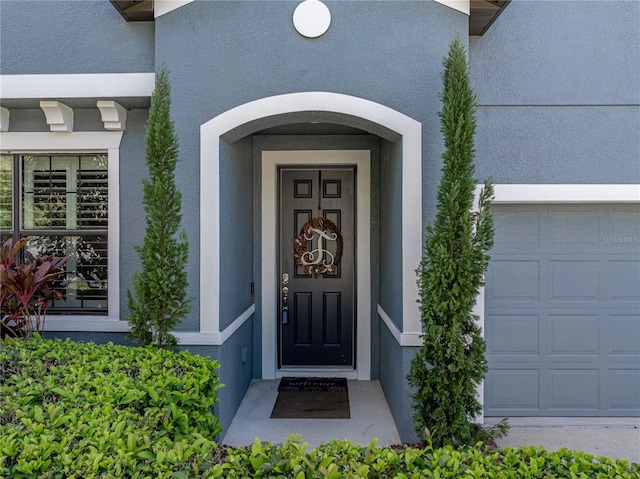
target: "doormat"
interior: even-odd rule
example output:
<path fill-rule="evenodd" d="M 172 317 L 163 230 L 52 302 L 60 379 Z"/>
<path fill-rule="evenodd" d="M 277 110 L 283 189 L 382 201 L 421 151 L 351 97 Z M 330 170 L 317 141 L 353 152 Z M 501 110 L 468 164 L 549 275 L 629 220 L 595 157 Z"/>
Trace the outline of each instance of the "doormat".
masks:
<path fill-rule="evenodd" d="M 348 393 L 347 380 L 342 378 L 287 378 L 282 378 L 278 390 L 278 395 L 270 418 L 332 419 L 350 419 L 350 411 Z"/>

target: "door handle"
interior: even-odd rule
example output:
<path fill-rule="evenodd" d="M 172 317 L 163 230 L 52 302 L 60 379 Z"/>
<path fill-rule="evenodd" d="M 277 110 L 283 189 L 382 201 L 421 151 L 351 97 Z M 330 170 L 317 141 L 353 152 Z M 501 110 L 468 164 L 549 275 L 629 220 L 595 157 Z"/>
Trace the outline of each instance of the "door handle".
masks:
<path fill-rule="evenodd" d="M 282 276 L 282 284 L 284 285 L 282 289 L 282 324 L 288 324 L 288 305 L 287 307 L 289 289 L 287 285 L 289 282 L 289 276 L 286 272 Z"/>
<path fill-rule="evenodd" d="M 282 299 L 283 304 L 282 313 L 282 324 L 288 324 L 288 308 L 287 304 L 288 296 L 288 286 L 287 288 L 286 286 L 282 288 L 283 300 Z"/>

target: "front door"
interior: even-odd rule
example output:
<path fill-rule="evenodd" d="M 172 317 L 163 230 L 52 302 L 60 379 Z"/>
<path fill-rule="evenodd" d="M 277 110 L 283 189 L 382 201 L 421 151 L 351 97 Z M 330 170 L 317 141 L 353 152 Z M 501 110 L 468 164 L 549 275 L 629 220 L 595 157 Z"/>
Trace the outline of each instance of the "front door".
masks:
<path fill-rule="evenodd" d="M 335 167 L 318 168 L 284 167 L 279 168 L 279 271 L 278 275 L 279 313 L 278 323 L 279 349 L 278 361 L 280 367 L 297 366 L 354 366 L 355 272 L 355 167 Z"/>

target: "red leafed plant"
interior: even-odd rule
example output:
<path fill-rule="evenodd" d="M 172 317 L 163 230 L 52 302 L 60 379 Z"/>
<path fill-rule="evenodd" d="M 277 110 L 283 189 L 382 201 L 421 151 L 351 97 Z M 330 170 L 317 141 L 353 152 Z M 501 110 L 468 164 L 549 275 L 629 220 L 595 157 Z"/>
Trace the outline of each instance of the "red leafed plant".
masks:
<path fill-rule="evenodd" d="M 33 256 L 26 248 L 27 239 L 22 238 L 14 243 L 9 239 L 3 244 L 0 250 L 0 328 L 2 337 L 7 335 L 28 338 L 36 331 L 42 334 L 46 317 L 46 312 L 54 299 L 64 299 L 63 293 L 51 288 L 51 281 L 66 272 L 63 267 L 69 257 L 39 256 Z"/>

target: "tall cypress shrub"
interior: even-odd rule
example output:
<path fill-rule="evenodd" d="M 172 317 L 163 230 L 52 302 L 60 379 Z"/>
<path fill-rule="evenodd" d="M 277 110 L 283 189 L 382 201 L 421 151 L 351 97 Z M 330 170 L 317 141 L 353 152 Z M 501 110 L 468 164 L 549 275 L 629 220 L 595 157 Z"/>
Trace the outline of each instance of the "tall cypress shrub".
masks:
<path fill-rule="evenodd" d="M 473 421 L 483 408 L 476 398 L 476 390 L 486 374 L 485 344 L 475 315 L 471 313 L 489 261 L 487 251 L 493 246 L 493 221 L 489 206 L 493 191 L 492 183 L 486 182 L 476 211 L 472 212 L 476 183 L 474 175 L 475 96 L 470 86 L 465 48 L 457 38 L 451 45 L 448 56 L 443 61 L 443 90 L 441 94 L 442 109 L 439 114 L 445 145 L 441 180 L 437 196 L 437 214 L 434 223 L 427 226 L 423 257 L 417 271 L 420 291 L 420 310 L 423 327 L 423 344 L 414 356 L 408 378 L 411 385 L 415 387 L 414 402 L 416 431 L 423 440 L 430 440 L 434 446 L 472 444 L 481 437 L 482 426 Z"/>
<path fill-rule="evenodd" d="M 127 290 L 130 315 L 128 319 L 132 336 L 142 344 L 168 349 L 174 349 L 178 340 L 169 332 L 190 310 L 191 299 L 186 297 L 187 278 L 186 267 L 188 256 L 188 243 L 185 230 L 179 230 L 181 221 L 181 193 L 176 187 L 174 174 L 178 158 L 178 143 L 170 116 L 170 87 L 167 68 L 163 67 L 157 78 L 151 102 L 146 129 L 146 162 L 150 176 L 143 180 L 146 228 L 143 246 L 135 247 L 142 264 L 142 270 L 133 274 L 133 292 Z"/>

